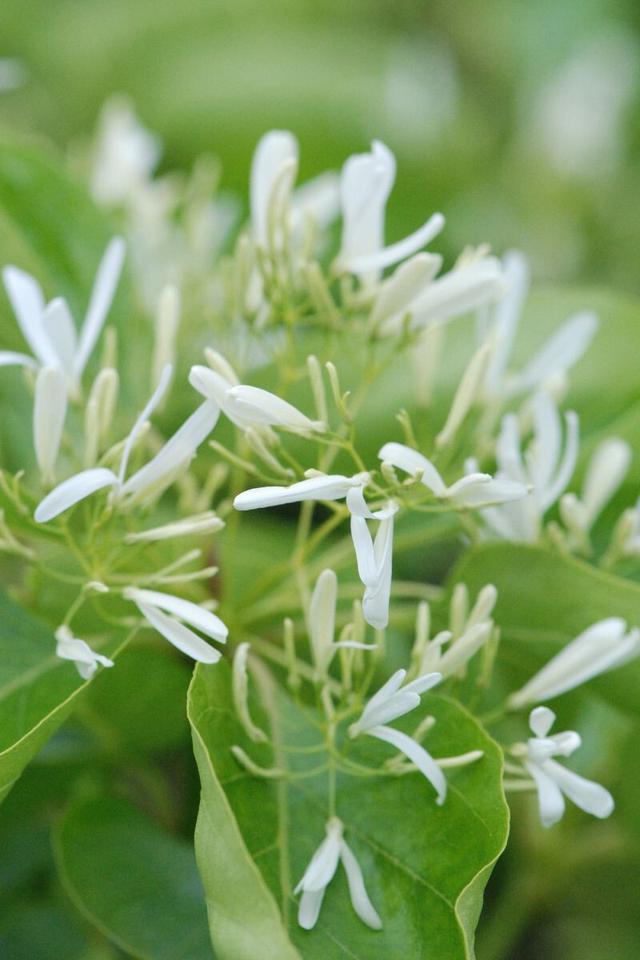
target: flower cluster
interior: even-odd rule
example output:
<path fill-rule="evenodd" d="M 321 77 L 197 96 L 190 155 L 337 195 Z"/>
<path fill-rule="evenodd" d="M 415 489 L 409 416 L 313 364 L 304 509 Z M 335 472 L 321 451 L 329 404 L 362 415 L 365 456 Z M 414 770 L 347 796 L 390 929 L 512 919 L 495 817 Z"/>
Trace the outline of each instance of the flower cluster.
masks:
<path fill-rule="evenodd" d="M 465 250 L 447 272 L 438 254 L 425 251 L 445 226 L 442 214 L 432 214 L 407 237 L 388 244 L 384 220 L 396 173 L 394 154 L 378 140 L 333 171 L 297 187 L 298 143 L 286 130 L 267 133 L 257 146 L 250 173 L 250 217 L 227 260 L 214 264 L 218 251 L 208 226 L 225 218 L 211 196 L 185 211 L 185 191 L 154 175 L 160 147 L 123 103 L 111 104 L 102 118 L 91 183 L 98 201 L 122 213 L 140 299 L 154 315 L 139 351 L 149 356 L 150 398 L 139 382 L 121 384 L 114 325 L 101 337 L 115 298 L 125 255 L 125 240 L 116 237 L 105 249 L 80 329 L 63 297 L 47 301 L 36 279 L 14 265 L 3 270 L 5 290 L 29 352 L 0 351 L 0 366 L 21 366 L 33 395 L 34 466 L 22 462 L 16 475 L 1 474 L 0 549 L 47 578 L 66 549 L 76 565 L 77 596 L 55 626 L 56 654 L 74 664 L 83 681 L 115 662 L 101 650 L 112 626 L 132 632 L 149 626 L 182 653 L 209 667 L 228 654 L 232 659 L 232 697 L 239 726 L 254 745 L 270 743 L 252 708 L 250 675 L 258 660 L 286 671 L 290 690 L 316 717 L 330 782 L 325 835 L 299 881 L 299 924 L 309 930 L 318 920 L 326 888 L 342 864 L 354 912 L 374 931 L 384 924 L 368 896 L 356 855 L 346 840 L 335 773 L 381 777 L 420 773 L 428 783 L 424 801 L 447 807 L 447 770 L 483 761 L 480 748 L 452 757 L 434 757 L 426 739 L 436 720 L 423 713 L 412 732 L 401 728 L 435 686 L 457 697 L 469 686 L 476 700 L 491 686 L 500 641 L 498 591 L 488 583 L 472 601 L 464 583 L 452 589 L 447 621 L 442 588 L 393 575 L 409 526 L 420 549 L 434 523 L 456 544 L 495 539 L 534 543 L 593 557 L 595 526 L 626 475 L 632 452 L 626 441 L 609 436 L 594 450 L 579 491 L 568 492 L 579 457 L 579 416 L 561 408 L 570 373 L 596 333 L 597 321 L 589 312 L 570 317 L 517 372 L 510 364 L 528 283 L 526 262 L 515 252 L 499 260 L 484 248 Z M 497 709 L 497 715 L 530 708 L 531 739 L 508 747 L 506 789 L 537 791 L 542 823 L 548 827 L 562 817 L 565 797 L 599 818 L 612 813 L 611 794 L 557 762 L 580 746 L 578 733 L 549 734 L 555 715 L 542 704 L 639 655 L 640 630 L 613 616 L 589 625 Z M 266 610 L 286 611 L 283 643 L 255 636 L 255 609 L 230 609 L 214 581 L 217 569 L 195 543 L 253 521 L 240 514 L 265 509 L 298 515 L 295 542 L 285 566 L 284 602 Z M 473 312 L 478 340 L 444 411 L 435 403 L 426 418 L 400 410 L 397 429 L 384 422 L 379 449 L 362 441 L 361 421 L 378 416 L 388 372 L 424 348 L 425 336 L 445 336 L 445 324 Z M 640 552 L 640 506 L 622 513 L 601 559 L 606 566 Z M 182 302 L 203 303 L 205 287 L 223 320 L 205 331 L 182 316 Z M 405 668 L 390 670 L 384 652 L 410 619 L 416 634 Z M 287 777 L 285 768 L 260 766 L 240 745 L 233 745 L 235 761 L 256 777 Z M 87 603 L 95 615 L 95 639 L 75 636 L 74 619 Z M 194 246 L 211 258 L 196 281 L 189 270 Z M 136 395 L 139 413 L 131 417 L 123 400 Z M 331 225 L 340 217 L 342 234 L 336 246 Z M 263 557 L 264 582 L 269 583 L 271 557 Z"/>

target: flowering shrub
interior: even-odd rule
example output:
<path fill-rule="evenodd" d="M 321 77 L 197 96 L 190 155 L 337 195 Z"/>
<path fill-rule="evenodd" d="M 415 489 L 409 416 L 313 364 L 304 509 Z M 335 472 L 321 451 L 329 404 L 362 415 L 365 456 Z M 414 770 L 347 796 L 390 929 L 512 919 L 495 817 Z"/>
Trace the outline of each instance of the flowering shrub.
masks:
<path fill-rule="evenodd" d="M 573 312 L 551 332 L 526 329 L 527 260 L 515 251 L 499 259 L 483 248 L 463 250 L 450 270 L 430 248 L 445 224 L 438 212 L 394 244 L 385 240 L 385 212 L 396 176 L 394 156 L 382 142 L 346 160 L 342 170 L 297 186 L 298 143 L 292 134 L 274 130 L 259 141 L 250 172 L 250 223 L 237 225 L 201 169 L 188 181 L 154 175 L 157 145 L 124 105 L 115 104 L 104 114 L 93 160 L 91 189 L 120 235 L 102 244 L 104 223 L 79 190 L 35 152 L 8 150 L 0 167 L 11 216 L 56 182 L 61 209 L 42 209 L 24 231 L 31 240 L 4 269 L 6 349 L 0 353 L 10 406 L 0 479 L 0 544 L 10 581 L 1 601 L 7 626 L 0 710 L 4 725 L 0 788 L 5 796 L 36 753 L 76 707 L 85 737 L 99 737 L 141 696 L 151 730 L 184 699 L 163 669 L 181 656 L 197 662 L 186 701 L 201 789 L 194 842 L 201 889 L 189 853 L 102 785 L 78 791 L 57 832 L 57 861 L 65 885 L 86 916 L 132 956 L 207 957 L 206 903 L 211 944 L 220 960 L 314 957 L 470 957 L 485 884 L 508 839 L 506 794 L 530 795 L 545 829 L 562 819 L 567 802 L 601 820 L 614 814 L 613 795 L 600 783 L 593 749 L 579 774 L 569 760 L 582 744 L 578 731 L 550 733 L 564 696 L 595 681 L 617 707 L 637 710 L 640 604 L 632 575 L 638 551 L 638 508 L 620 501 L 633 452 L 613 423 L 627 405 L 620 390 L 599 398 L 597 381 L 578 381 L 588 352 L 606 348 L 592 310 Z M 123 795 L 121 776 L 139 732 L 130 730 L 113 757 L 116 794 Z M 126 905 L 147 905 L 160 950 Z M 145 702 L 147 676 L 161 659 L 158 688 Z M 588 457 L 576 483 L 584 414 Z M 160 637 L 181 653 L 168 658 Z M 96 276 L 86 295 L 89 260 Z"/>

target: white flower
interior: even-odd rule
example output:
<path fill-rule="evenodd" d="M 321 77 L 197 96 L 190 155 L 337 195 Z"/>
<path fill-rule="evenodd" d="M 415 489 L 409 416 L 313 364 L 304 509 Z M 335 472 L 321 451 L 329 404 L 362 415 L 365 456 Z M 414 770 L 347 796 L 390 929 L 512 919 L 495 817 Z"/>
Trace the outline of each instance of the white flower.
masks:
<path fill-rule="evenodd" d="M 100 664 L 105 667 L 112 667 L 114 664 L 112 660 L 92 650 L 84 640 L 74 637 L 67 625 L 62 625 L 55 631 L 55 637 L 57 642 L 56 655 L 62 659 L 73 661 L 82 679 L 87 680 L 91 679 Z"/>
<path fill-rule="evenodd" d="M 213 401 L 204 401 L 149 462 L 126 480 L 126 473 L 130 455 L 150 415 L 154 411 L 168 387 L 172 372 L 170 367 L 166 367 L 156 390 L 135 422 L 125 442 L 118 473 L 104 467 L 94 468 L 78 473 L 54 488 L 37 507 L 34 515 L 37 522 L 47 522 L 100 489 L 111 488 L 116 501 L 138 498 L 156 493 L 189 464 L 198 447 L 214 427 L 219 415 L 219 409 Z"/>
<path fill-rule="evenodd" d="M 363 614 L 367 623 L 378 629 L 383 629 L 388 625 L 390 595 L 392 575 L 392 559 L 394 518 L 399 506 L 393 501 L 389 501 L 386 507 L 378 511 L 372 512 L 368 509 L 363 496 L 362 487 L 352 487 L 347 494 L 347 505 L 351 515 L 351 532 L 355 550 L 359 576 L 365 588 L 363 600 Z M 367 523 L 368 518 L 380 521 L 373 541 Z"/>
<path fill-rule="evenodd" d="M 347 640 L 335 642 L 335 627 L 337 596 L 337 578 L 335 572 L 326 568 L 318 577 L 310 602 L 308 618 L 308 630 L 312 657 L 318 679 L 322 680 L 326 678 L 330 665 L 336 650 L 343 648 L 374 649 L 373 645 Z"/>
<path fill-rule="evenodd" d="M 0 353 L 0 366 L 15 363 L 25 366 L 47 366 L 59 368 L 64 372 L 68 391 L 73 395 L 77 393 L 81 377 L 101 331 L 113 299 L 124 259 L 125 247 L 122 238 L 115 238 L 109 244 L 100 262 L 82 327 L 78 334 L 66 300 L 59 297 L 46 304 L 39 283 L 31 276 L 15 266 L 4 267 L 3 274 L 5 289 L 24 337 L 32 350 L 33 356 L 4 351 Z"/>
<path fill-rule="evenodd" d="M 613 617 L 596 622 L 580 634 L 547 663 L 523 688 L 509 697 L 509 707 L 517 709 L 554 698 L 586 682 L 596 676 L 626 663 L 640 653 L 640 631 L 637 627 L 628 631 L 626 622 L 622 618 Z"/>
<path fill-rule="evenodd" d="M 116 205 L 135 201 L 137 192 L 146 187 L 160 158 L 161 150 L 159 139 L 142 125 L 126 99 L 115 97 L 107 101 L 101 111 L 96 139 L 91 177 L 91 191 L 97 202 L 107 205 Z"/>
<path fill-rule="evenodd" d="M 533 436 L 523 456 L 517 417 L 508 413 L 503 419 L 496 449 L 497 478 L 530 486 L 530 492 L 525 500 L 483 510 L 482 515 L 491 533 L 499 538 L 516 541 L 533 542 L 538 539 L 544 515 L 563 493 L 573 474 L 578 456 L 578 417 L 573 411 L 565 412 L 566 436 L 563 450 L 561 421 L 555 402 L 547 393 L 539 393 L 534 398 L 532 407 L 533 419 Z"/>
<path fill-rule="evenodd" d="M 497 258 L 480 254 L 469 260 L 465 259 L 448 272 L 431 283 L 406 307 L 404 314 L 410 314 L 409 329 L 415 330 L 434 323 L 441 323 L 454 317 L 473 311 L 498 298 L 504 290 L 504 281 L 501 264 Z M 399 314 L 389 319 L 383 327 L 383 333 L 395 333 L 400 328 L 403 316 Z"/>
<path fill-rule="evenodd" d="M 176 648 L 197 661 L 209 664 L 215 664 L 221 657 L 221 653 L 206 642 L 189 627 L 195 628 L 217 642 L 225 644 L 228 634 L 228 628 L 216 615 L 197 604 L 170 594 L 128 586 L 123 592 L 125 598 L 134 602 L 147 621 Z"/>
<path fill-rule="evenodd" d="M 476 472 L 468 474 L 450 486 L 446 485 L 435 465 L 422 454 L 405 445 L 393 441 L 384 445 L 378 453 L 380 459 L 412 475 L 419 475 L 419 479 L 438 499 L 449 500 L 458 506 L 464 508 L 475 508 L 494 503 L 502 503 L 523 498 L 527 493 L 527 488 L 524 483 L 513 479 Z"/>
<path fill-rule="evenodd" d="M 582 490 L 579 497 L 574 494 L 565 494 L 560 501 L 560 509 L 561 515 L 570 532 L 574 532 L 579 540 L 588 534 L 604 508 L 620 487 L 629 468 L 632 456 L 631 448 L 627 442 L 615 437 L 610 437 L 601 442 L 590 459 L 582 485 Z"/>
<path fill-rule="evenodd" d="M 296 138 L 289 131 L 275 131 L 266 134 L 260 139 L 253 156 L 250 180 L 250 203 L 252 224 L 255 239 L 258 246 L 268 249 L 282 240 L 279 231 L 282 227 L 282 221 L 287 212 L 291 191 L 297 171 L 298 163 L 298 144 Z"/>
<path fill-rule="evenodd" d="M 205 397 L 214 401 L 234 424 L 242 429 L 253 427 L 275 426 L 295 432 L 307 433 L 327 429 L 321 421 L 312 421 L 291 404 L 272 393 L 263 389 L 248 385 L 233 383 L 225 378 L 222 374 L 202 365 L 194 365 L 190 371 L 189 380 L 192 386 Z"/>
<path fill-rule="evenodd" d="M 340 861 L 345 869 L 352 906 L 357 915 L 366 925 L 375 930 L 382 929 L 382 923 L 369 898 L 365 888 L 361 869 L 352 851 L 343 838 L 343 823 L 336 817 L 331 817 L 326 825 L 326 837 L 315 852 L 294 892 L 296 894 L 302 892 L 299 908 L 298 919 L 299 925 L 305 929 L 312 929 L 317 922 L 326 889 L 333 878 Z"/>
<path fill-rule="evenodd" d="M 368 481 L 368 473 L 351 476 L 318 474 L 288 486 L 267 486 L 248 490 L 236 495 L 233 506 L 239 510 L 250 510 L 309 500 L 326 501 L 344 499 L 351 488 L 365 485 Z"/>
<path fill-rule="evenodd" d="M 43 482 L 47 484 L 53 481 L 55 464 L 57 459 L 63 432 L 67 406 L 67 393 L 64 375 L 61 369 L 56 367 L 41 367 L 37 374 L 33 414 L 33 430 L 36 458 Z"/>
<path fill-rule="evenodd" d="M 250 204 L 253 235 L 257 246 L 266 250 L 282 247 L 288 234 L 295 236 L 300 233 L 307 218 L 320 227 L 325 227 L 335 219 L 339 209 L 338 186 L 336 174 L 332 172 L 322 174 L 292 192 L 298 166 L 298 141 L 290 131 L 275 130 L 267 133 L 260 139 L 253 156 L 250 181 Z"/>
<path fill-rule="evenodd" d="M 518 744 L 513 749 L 514 755 L 522 758 L 522 762 L 534 781 L 538 794 L 540 816 L 543 826 L 550 827 L 561 819 L 565 808 L 564 795 L 581 809 L 599 818 L 607 818 L 614 810 L 614 802 L 610 793 L 602 786 L 580 776 L 554 760 L 555 756 L 570 756 L 582 744 L 579 735 L 573 730 L 547 736 L 555 720 L 555 713 L 546 707 L 538 707 L 531 711 L 529 721 L 530 727 L 535 736 L 529 739 L 526 744 Z"/>
<path fill-rule="evenodd" d="M 370 698 L 358 720 L 349 727 L 349 734 L 352 739 L 363 733 L 388 743 L 404 754 L 433 785 L 437 793 L 437 803 L 441 806 L 446 796 L 446 780 L 440 768 L 427 751 L 418 743 L 405 733 L 387 726 L 387 724 L 419 706 L 421 694 L 432 688 L 442 679 L 442 675 L 436 672 L 425 674 L 402 687 L 407 671 L 401 668 Z"/>
<path fill-rule="evenodd" d="M 374 302 L 371 315 L 371 321 L 374 327 L 392 318 L 398 318 L 398 322 L 405 316 L 409 306 L 423 289 L 433 280 L 441 267 L 442 259 L 438 254 L 418 253 L 397 267 L 393 274 L 380 283 Z"/>
<path fill-rule="evenodd" d="M 345 163 L 341 174 L 340 189 L 343 220 L 342 243 L 336 265 L 342 270 L 376 279 L 381 270 L 415 254 L 431 241 L 444 227 L 444 219 L 440 213 L 435 214 L 421 227 L 408 237 L 388 247 L 384 246 L 385 211 L 387 201 L 395 180 L 396 169 L 395 158 L 389 149 L 379 141 L 373 141 L 370 153 L 353 155 Z"/>
<path fill-rule="evenodd" d="M 526 259 L 519 251 L 512 251 L 503 256 L 503 272 L 506 288 L 504 295 L 499 301 L 491 318 L 483 317 L 479 332 L 483 343 L 490 337 L 493 345 L 484 383 L 486 393 L 492 397 L 508 398 L 535 390 L 564 376 L 585 353 L 597 329 L 597 317 L 589 312 L 581 312 L 567 319 L 560 327 L 539 349 L 532 359 L 517 373 L 509 373 L 508 368 L 524 302 L 529 288 L 529 271 Z"/>

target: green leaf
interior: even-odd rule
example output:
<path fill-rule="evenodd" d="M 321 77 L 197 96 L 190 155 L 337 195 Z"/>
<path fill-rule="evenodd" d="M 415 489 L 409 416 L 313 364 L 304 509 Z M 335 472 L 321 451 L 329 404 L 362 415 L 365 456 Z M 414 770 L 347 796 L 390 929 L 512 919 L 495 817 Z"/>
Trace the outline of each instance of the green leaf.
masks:
<path fill-rule="evenodd" d="M 503 543 L 487 544 L 467 554 L 453 574 L 452 582 L 466 582 L 472 595 L 485 584 L 493 582 L 499 593 L 494 615 L 501 630 L 500 662 L 508 668 L 516 683 L 521 684 L 570 640 L 595 621 L 612 616 L 624 617 L 632 627 L 640 624 L 640 586 L 604 572 L 583 562 L 539 547 Z M 640 713 L 640 661 L 636 659 L 623 667 L 591 681 L 589 686 L 616 705 L 636 714 Z"/>
<path fill-rule="evenodd" d="M 125 951 L 140 960 L 211 960 L 202 888 L 198 875 L 191 845 L 166 833 L 147 817 L 124 801 L 105 797 L 80 800 L 71 805 L 59 825 L 54 841 L 57 864 L 65 888 L 78 909 L 99 929 Z"/>
<path fill-rule="evenodd" d="M 117 669 L 101 672 L 88 688 L 84 704 L 87 711 L 99 720 L 99 727 L 107 732 L 112 749 L 116 752 L 148 754 L 173 749 L 188 742 L 188 725 L 185 718 L 184 705 L 191 674 L 188 664 L 168 644 L 152 645 L 141 643 L 125 650 L 118 659 Z"/>
<path fill-rule="evenodd" d="M 75 314 L 80 317 L 86 308 L 86 296 L 91 287 L 99 259 L 112 233 L 105 216 L 91 201 L 84 187 L 66 172 L 53 152 L 38 145 L 4 143 L 0 148 L 0 263 L 12 262 L 34 274 L 43 285 L 47 295 L 66 295 Z M 19 332 L 16 324 L 14 342 L 19 344 Z M 3 296 L 3 314 L 9 308 Z"/>
<path fill-rule="evenodd" d="M 77 698 L 87 684 L 80 679 L 72 663 L 59 660 L 55 654 L 55 641 L 51 630 L 0 591 L 0 800 L 4 798 L 13 784 L 34 755 L 69 715 Z M 112 655 L 114 644 L 102 651 Z"/>
<path fill-rule="evenodd" d="M 286 752 L 285 747 L 307 747 L 319 741 L 311 710 L 298 708 L 265 670 L 258 671 L 259 691 L 251 711 L 273 738 L 274 748 L 249 743 L 238 723 L 232 705 L 228 665 L 221 663 L 212 668 L 197 668 L 190 691 L 189 713 L 202 785 L 202 798 L 196 834 L 196 853 L 207 896 L 212 941 L 219 960 L 266 960 L 304 956 L 305 960 L 352 958 L 371 960 L 400 956 L 452 960 L 473 957 L 473 933 L 481 907 L 483 889 L 492 866 L 506 844 L 508 813 L 501 787 L 501 751 L 462 707 L 445 697 L 429 695 L 424 710 L 438 718 L 427 744 L 435 756 L 448 756 L 480 748 L 486 753 L 480 762 L 449 772 L 449 794 L 443 807 L 436 806 L 432 789 L 418 773 L 399 777 L 348 777 L 338 773 L 337 812 L 345 825 L 345 835 L 363 869 L 369 894 L 385 925 L 381 932 L 371 931 L 357 919 L 350 904 L 344 875 L 340 870 L 329 887 L 317 926 L 310 933 L 297 927 L 297 903 L 292 891 L 324 835 L 324 825 L 329 815 L 327 773 L 311 775 L 305 779 L 269 780 L 254 777 L 238 766 L 228 748 L 237 743 L 260 765 L 286 764 L 297 774 L 319 763 L 317 754 Z M 389 755 L 389 749 L 370 741 L 357 758 L 377 765 Z M 412 714 L 408 730 L 420 720 Z"/>

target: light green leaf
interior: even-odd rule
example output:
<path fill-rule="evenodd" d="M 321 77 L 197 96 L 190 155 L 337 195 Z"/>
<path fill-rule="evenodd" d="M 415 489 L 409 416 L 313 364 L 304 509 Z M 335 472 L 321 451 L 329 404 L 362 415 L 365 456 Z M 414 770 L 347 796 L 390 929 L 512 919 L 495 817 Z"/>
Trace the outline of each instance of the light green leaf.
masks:
<path fill-rule="evenodd" d="M 125 951 L 139 960 L 211 960 L 203 896 L 191 845 L 166 833 L 147 817 L 124 801 L 102 797 L 75 802 L 68 810 L 60 823 L 55 836 L 55 854 L 60 875 L 66 890 L 78 909 L 99 929 Z"/>
<path fill-rule="evenodd" d="M 452 582 L 466 582 L 472 595 L 486 583 L 493 583 L 499 592 L 494 617 L 501 630 L 500 662 L 508 667 L 517 684 L 521 684 L 570 640 L 595 621 L 612 616 L 624 617 L 630 626 L 640 626 L 640 585 L 603 572 L 583 562 L 539 547 L 501 543 L 481 547 L 468 554 L 453 573 Z M 636 660 L 590 682 L 589 687 L 618 706 L 637 714 L 640 710 L 640 660 Z"/>
<path fill-rule="evenodd" d="M 82 316 L 99 259 L 112 233 L 104 215 L 90 200 L 84 187 L 69 175 L 53 152 L 38 145 L 4 143 L 0 148 L 0 266 L 11 262 L 32 273 L 39 279 L 49 296 L 65 295 L 78 316 Z M 3 294 L 3 315 L 9 308 Z M 19 344 L 19 336 L 16 325 L 14 343 Z M 8 323 L 3 332 L 9 334 Z"/>
<path fill-rule="evenodd" d="M 55 654 L 55 642 L 52 631 L 0 591 L 0 800 L 4 798 L 29 761 L 68 716 L 78 696 L 87 684 L 80 679 L 73 664 L 59 660 Z M 113 655 L 114 642 L 100 651 Z"/>
<path fill-rule="evenodd" d="M 337 812 L 345 824 L 345 835 L 363 869 L 368 891 L 385 925 L 381 932 L 371 931 L 357 919 L 350 905 L 344 874 L 339 871 L 328 889 L 317 926 L 310 933 L 297 927 L 297 903 L 292 891 L 322 838 L 328 814 L 328 786 L 326 772 L 302 779 L 268 780 L 253 777 L 236 764 L 229 747 L 238 743 L 260 765 L 286 765 L 297 774 L 319 763 L 318 754 L 288 753 L 286 747 L 308 747 L 319 741 L 311 709 L 298 707 L 261 669 L 259 690 L 251 709 L 273 738 L 275 749 L 250 743 L 239 726 L 232 705 L 227 664 L 221 663 L 212 668 L 197 668 L 190 691 L 189 712 L 203 790 L 196 839 L 196 853 L 206 892 L 213 945 L 220 960 L 262 960 L 302 956 L 307 960 L 337 960 L 342 957 L 366 960 L 419 955 L 427 960 L 462 960 L 473 956 L 473 933 L 481 906 L 483 889 L 492 866 L 507 841 L 508 814 L 501 787 L 501 751 L 463 708 L 445 697 L 429 695 L 424 710 L 438 719 L 426 742 L 436 756 L 448 756 L 479 748 L 486 754 L 477 764 L 449 772 L 449 794 L 443 807 L 436 806 L 432 789 L 419 774 L 396 777 L 337 777 Z M 359 759 L 379 764 L 390 752 L 372 741 L 360 751 Z"/>

